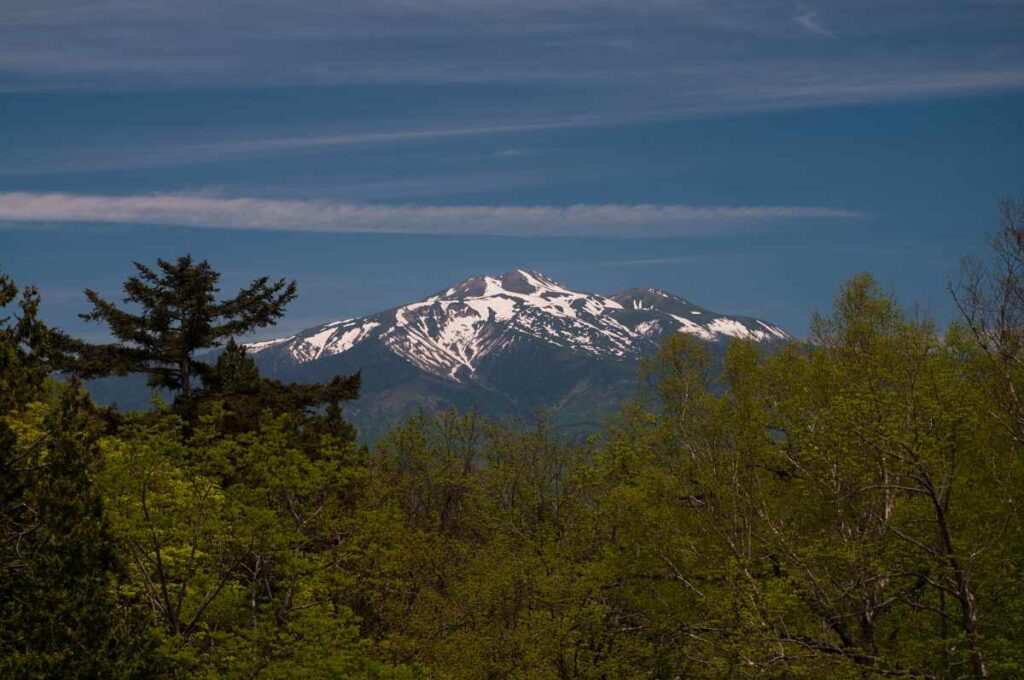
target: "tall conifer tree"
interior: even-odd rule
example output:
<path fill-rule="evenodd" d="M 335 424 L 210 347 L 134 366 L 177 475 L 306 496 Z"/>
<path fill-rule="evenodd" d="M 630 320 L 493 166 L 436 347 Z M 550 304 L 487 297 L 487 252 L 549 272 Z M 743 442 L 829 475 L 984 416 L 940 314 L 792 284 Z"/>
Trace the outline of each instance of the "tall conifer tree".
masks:
<path fill-rule="evenodd" d="M 260 277 L 229 299 L 217 300 L 219 275 L 206 261 L 195 262 L 189 254 L 172 261 L 158 259 L 156 269 L 135 262 L 137 273 L 124 283 L 124 303 L 134 305 L 139 311 L 128 311 L 104 299 L 95 290 L 87 289 L 85 293 L 93 307 L 91 312 L 81 315 L 83 319 L 105 323 L 117 340 L 114 344 L 81 346 L 75 372 L 86 377 L 131 373 L 147 373 L 151 386 L 169 389 L 185 400 L 192 398 L 195 379 L 205 377 L 210 367 L 195 358 L 196 353 L 221 346 L 227 338 L 274 324 L 283 314 L 285 307 L 296 295 L 296 283 Z"/>

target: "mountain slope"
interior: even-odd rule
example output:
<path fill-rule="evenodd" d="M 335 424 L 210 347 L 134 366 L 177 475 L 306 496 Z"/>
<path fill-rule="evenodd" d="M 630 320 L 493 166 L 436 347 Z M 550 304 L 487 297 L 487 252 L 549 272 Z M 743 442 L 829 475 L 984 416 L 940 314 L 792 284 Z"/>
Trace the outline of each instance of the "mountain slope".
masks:
<path fill-rule="evenodd" d="M 476 407 L 493 416 L 528 416 L 538 406 L 550 407 L 566 426 L 588 430 L 632 389 L 637 362 L 673 333 L 686 333 L 718 346 L 740 337 L 768 345 L 791 339 L 785 331 L 763 320 L 715 313 L 659 289 L 635 288 L 608 297 L 567 289 L 539 272 L 518 269 L 499 276 L 476 276 L 419 301 L 362 318 L 337 320 L 288 337 L 246 345 L 266 375 L 303 383 L 329 379 L 334 374 L 362 370 L 364 378 L 363 397 L 347 411 L 364 432 L 372 436 L 398 419 L 421 408 Z"/>

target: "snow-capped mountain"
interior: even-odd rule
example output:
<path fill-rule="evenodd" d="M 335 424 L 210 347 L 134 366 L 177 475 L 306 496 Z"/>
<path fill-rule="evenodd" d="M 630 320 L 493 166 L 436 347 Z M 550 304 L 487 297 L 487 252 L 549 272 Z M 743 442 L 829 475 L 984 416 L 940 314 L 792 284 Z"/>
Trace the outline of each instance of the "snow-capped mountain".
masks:
<path fill-rule="evenodd" d="M 674 334 L 688 334 L 708 344 L 717 357 L 730 339 L 750 339 L 768 347 L 791 338 L 784 330 L 764 320 L 716 313 L 660 289 L 636 288 L 608 296 L 572 290 L 539 273 L 520 269 L 498 276 L 476 276 L 415 302 L 361 318 L 336 320 L 286 337 L 246 345 L 264 376 L 288 382 L 324 382 L 339 374 L 362 373 L 361 398 L 345 406 L 345 412 L 367 441 L 377 438 L 407 416 L 422 410 L 477 409 L 486 416 L 532 418 L 539 407 L 547 410 L 551 424 L 564 432 L 593 432 L 636 389 L 638 362 Z M 114 377 L 92 382 L 90 388 L 99 402 L 146 407 L 150 392 L 143 381 Z"/>
<path fill-rule="evenodd" d="M 248 344 L 247 349 L 261 364 L 274 366 L 314 364 L 332 358 L 364 355 L 369 346 L 384 351 L 427 374 L 454 383 L 488 383 L 487 371 L 499 357 L 514 354 L 526 345 L 537 344 L 558 350 L 558 354 L 626 363 L 652 351 L 671 333 L 688 333 L 713 344 L 739 338 L 770 344 L 790 339 L 790 335 L 777 326 L 758 319 L 717 314 L 664 291 L 650 288 L 631 289 L 608 297 L 567 289 L 539 272 L 517 269 L 499 276 L 477 276 L 414 303 L 366 317 L 334 321 L 285 338 Z"/>

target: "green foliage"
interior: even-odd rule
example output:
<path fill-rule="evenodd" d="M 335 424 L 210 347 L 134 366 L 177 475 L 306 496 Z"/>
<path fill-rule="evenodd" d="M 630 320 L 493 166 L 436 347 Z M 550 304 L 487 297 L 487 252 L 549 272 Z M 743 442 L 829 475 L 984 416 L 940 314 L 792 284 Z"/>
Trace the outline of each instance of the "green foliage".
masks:
<path fill-rule="evenodd" d="M 127 552 L 134 589 L 150 603 L 153 625 L 160 632 L 163 652 L 180 672 L 199 677 L 396 677 L 395 672 L 369 660 L 356 619 L 347 603 L 348 576 L 337 566 L 351 532 L 351 511 L 358 504 L 367 475 L 364 454 L 349 441 L 324 434 L 312 451 L 299 413 L 265 416 L 257 430 L 224 436 L 215 426 L 221 414 L 214 412 L 191 430 L 172 412 L 138 417 L 102 443 L 107 463 L 102 480 L 115 533 Z"/>
<path fill-rule="evenodd" d="M 380 617 L 379 650 L 393 658 L 424 663 L 444 677 L 556 677 L 572 663 L 572 619 L 578 607 L 572 595 L 581 563 L 574 559 L 573 535 L 567 522 L 581 490 L 571 477 L 586 458 L 587 447 L 568 445 L 553 438 L 542 419 L 537 428 L 506 427 L 483 422 L 477 415 L 446 413 L 438 417 L 420 416 L 395 429 L 381 445 L 378 508 L 392 509 L 390 535 L 400 549 L 391 549 L 373 567 L 379 575 L 387 575 L 369 596 Z"/>
<path fill-rule="evenodd" d="M 146 676 L 153 668 L 146 635 L 136 632 L 134 601 L 117 595 L 116 587 L 123 573 L 93 475 L 100 464 L 97 440 L 101 423 L 79 385 L 58 386 L 46 381 L 51 333 L 36 317 L 39 296 L 29 289 L 21 300 L 17 322 L 0 321 L 0 511 L 0 675 L 6 677 L 129 678 Z M 0 276 L 0 306 L 12 302 L 18 292 L 9 279 Z"/>
<path fill-rule="evenodd" d="M 32 287 L 26 288 L 19 297 L 19 289 L 9 277 L 0 274 L 0 314 L 7 310 L 13 313 L 12 306 L 18 307 L 13 320 L 11 316 L 0 316 L 0 413 L 6 413 L 27 403 L 39 392 L 45 379 L 53 367 L 49 362 L 51 350 L 56 332 L 46 327 L 37 317 L 40 300 L 38 292 Z"/>
<path fill-rule="evenodd" d="M 1005 606 L 1020 596 L 1020 527 L 1016 519 L 1023 470 L 1007 441 L 987 418 L 986 396 L 973 379 L 976 372 L 954 340 L 944 342 L 929 324 L 910 319 L 864 275 L 851 281 L 837 296 L 834 315 L 815 319 L 812 349 L 794 347 L 766 359 L 742 342 L 731 346 L 723 374 L 723 393 L 716 397 L 702 378 L 701 352 L 684 341 L 669 345 L 657 360 L 653 407 L 633 408 L 609 437 L 605 462 L 615 512 L 644 519 L 632 525 L 624 518 L 615 542 L 631 554 L 622 577 L 635 581 L 636 592 L 622 607 L 678 643 L 655 653 L 657 662 L 706 677 L 776 674 L 804 677 L 883 676 L 986 677 L 1020 666 L 1019 654 L 1009 651 L 1024 633 L 1016 606 Z"/>

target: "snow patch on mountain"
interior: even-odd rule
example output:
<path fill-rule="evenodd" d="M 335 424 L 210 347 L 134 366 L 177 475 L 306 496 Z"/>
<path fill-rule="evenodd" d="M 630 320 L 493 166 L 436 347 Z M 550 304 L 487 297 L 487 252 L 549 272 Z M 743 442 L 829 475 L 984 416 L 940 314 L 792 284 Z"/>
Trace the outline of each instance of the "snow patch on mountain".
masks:
<path fill-rule="evenodd" d="M 293 340 L 295 336 L 288 336 L 288 337 L 257 342 L 249 343 L 244 345 L 249 354 L 254 354 L 270 348 L 278 346 Z"/>
<path fill-rule="evenodd" d="M 694 335 L 704 340 L 713 341 L 716 339 L 716 332 L 698 324 L 687 318 L 676 315 L 669 315 L 680 324 L 678 331 L 684 333 Z"/>
<path fill-rule="evenodd" d="M 643 321 L 633 328 L 634 335 L 635 334 L 642 337 L 646 337 L 657 334 L 662 332 L 663 328 L 660 320 L 656 319 L 647 321 Z"/>
<path fill-rule="evenodd" d="M 577 353 L 622 360 L 652 351 L 667 333 L 684 332 L 713 343 L 737 337 L 767 343 L 791 338 L 785 331 L 759 320 L 725 316 L 706 311 L 660 289 L 634 289 L 609 297 L 570 290 L 538 272 L 517 269 L 500 276 L 476 276 L 420 301 L 362 319 L 335 321 L 291 337 L 245 345 L 250 352 L 283 351 L 297 364 L 347 352 L 360 343 L 372 340 L 381 342 L 388 350 L 428 373 L 459 382 L 472 380 L 483 359 L 525 341 L 536 340 Z"/>
<path fill-rule="evenodd" d="M 321 327 L 311 334 L 296 339 L 289 348 L 291 356 L 300 363 L 315 360 L 347 351 L 361 341 L 370 336 L 372 331 L 382 324 L 373 321 L 349 320 L 342 320 L 329 323 Z M 265 347 L 246 346 L 250 353 L 256 353 L 283 343 L 278 342 Z M 267 343 L 257 343 L 257 345 L 264 345 Z"/>

